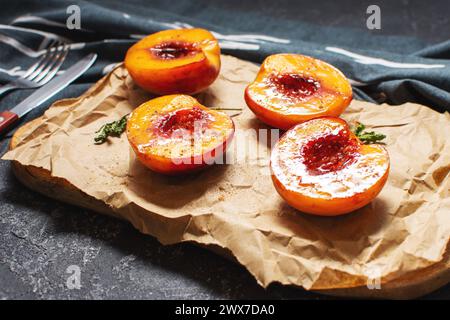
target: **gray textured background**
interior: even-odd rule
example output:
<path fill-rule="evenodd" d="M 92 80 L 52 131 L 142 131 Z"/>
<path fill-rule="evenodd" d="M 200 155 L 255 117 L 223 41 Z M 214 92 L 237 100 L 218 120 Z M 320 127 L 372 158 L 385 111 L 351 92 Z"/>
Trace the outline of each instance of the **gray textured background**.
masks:
<path fill-rule="evenodd" d="M 117 299 L 147 298 L 152 299 L 184 299 L 297 298 L 326 299 L 327 297 L 292 288 L 274 285 L 265 290 L 259 287 L 245 269 L 205 250 L 186 244 L 164 247 L 151 237 L 142 235 L 127 223 L 51 200 L 28 190 L 15 179 L 10 171 L 9 163 L 0 160 L 0 298 L 5 299 L 67 298 L 98 299 L 106 298 Z M 259 12 L 263 20 L 264 15 L 288 19 L 298 19 L 326 25 L 351 27 L 365 30 L 365 10 L 370 2 L 382 6 L 382 30 L 378 34 L 411 35 L 432 42 L 447 40 L 450 27 L 448 1 L 354 1 L 347 0 L 342 2 L 309 1 L 283 2 L 267 10 L 264 1 L 234 2 L 218 1 L 213 4 L 232 10 L 242 10 Z M 67 267 L 74 264 L 80 266 L 82 271 L 81 278 L 82 288 L 78 290 L 68 290 L 65 285 L 67 276 L 65 272 Z M 450 298 L 450 286 L 446 286 L 424 298 Z M 2 140 L 0 150 L 4 151 L 8 140 Z M 97 1 L 113 5 L 115 1 Z"/>

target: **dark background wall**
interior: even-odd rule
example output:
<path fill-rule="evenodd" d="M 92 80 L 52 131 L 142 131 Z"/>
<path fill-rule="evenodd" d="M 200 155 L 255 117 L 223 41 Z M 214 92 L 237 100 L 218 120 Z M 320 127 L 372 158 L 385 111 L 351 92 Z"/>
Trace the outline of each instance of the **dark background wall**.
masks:
<path fill-rule="evenodd" d="M 171 8 L 169 0 L 150 0 L 151 6 L 163 10 L 167 10 L 193 18 L 200 18 L 207 15 L 210 10 L 217 8 L 229 12 L 216 22 L 220 24 L 233 26 L 233 19 L 238 19 L 234 13 L 238 10 L 251 16 L 254 15 L 266 18 L 308 22 L 325 26 L 348 27 L 360 29 L 371 35 L 375 33 L 379 35 L 405 35 L 417 37 L 432 43 L 448 40 L 450 36 L 450 2 L 445 0 L 339 0 L 335 1 L 311 0 L 216 0 L 175 1 L 178 5 Z M 366 10 L 368 6 L 373 4 L 380 6 L 382 19 L 382 29 L 374 31 L 366 30 Z M 92 2 L 108 5 L 112 8 L 122 7 L 124 1 L 116 0 L 96 0 Z M 127 6 L 130 11 L 141 9 L 142 0 L 127 0 Z M 253 29 L 249 26 L 248 31 L 258 32 L 258 29 Z"/>

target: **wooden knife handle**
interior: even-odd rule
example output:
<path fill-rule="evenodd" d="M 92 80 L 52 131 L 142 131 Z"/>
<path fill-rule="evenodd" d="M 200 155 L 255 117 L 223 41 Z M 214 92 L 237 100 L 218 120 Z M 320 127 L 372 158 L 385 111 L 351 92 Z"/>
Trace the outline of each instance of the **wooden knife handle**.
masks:
<path fill-rule="evenodd" d="M 18 115 L 12 112 L 8 111 L 3 111 L 1 112 L 0 113 L 0 135 L 4 135 L 8 130 L 12 124 L 13 124 L 19 119 Z"/>

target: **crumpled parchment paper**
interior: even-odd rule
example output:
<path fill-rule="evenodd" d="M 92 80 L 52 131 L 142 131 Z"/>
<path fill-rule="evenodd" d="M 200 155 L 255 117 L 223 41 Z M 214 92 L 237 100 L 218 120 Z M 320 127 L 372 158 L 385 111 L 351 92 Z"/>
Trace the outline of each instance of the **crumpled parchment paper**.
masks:
<path fill-rule="evenodd" d="M 5 154 L 3 158 L 46 169 L 54 176 L 63 178 L 85 193 L 108 204 L 115 214 L 130 221 L 141 232 L 155 236 L 163 244 L 187 241 L 223 248 L 250 271 L 261 285 L 266 286 L 273 282 L 301 286 L 307 289 L 331 289 L 365 286 L 368 278 L 378 277 L 382 284 L 406 277 L 415 272 L 442 262 L 450 235 L 450 116 L 416 104 L 405 104 L 400 106 L 376 105 L 354 100 L 343 116 L 348 121 L 358 120 L 369 128 L 387 134 L 386 142 L 391 161 L 391 170 L 388 182 L 381 193 L 372 203 L 352 214 L 339 217 L 317 217 L 301 213 L 289 207 L 274 190 L 268 171 L 269 148 L 266 142 L 249 134 L 244 140 L 249 145 L 242 147 L 232 146 L 229 153 L 236 158 L 234 164 L 213 166 L 201 172 L 183 177 L 167 177 L 152 172 L 137 162 L 124 134 L 119 138 L 110 138 L 108 143 L 96 146 L 93 142 L 94 132 L 104 123 L 118 119 L 151 97 L 134 84 L 121 64 L 79 99 L 56 102 L 42 118 L 25 132 L 17 148 Z M 233 115 L 237 129 L 270 129 L 256 119 L 246 106 L 243 97 L 244 87 L 253 80 L 258 69 L 257 65 L 224 55 L 221 73 L 217 81 L 197 98 L 204 104 L 212 108 L 235 109 L 225 111 Z M 258 152 L 246 152 L 243 148 L 259 147 Z M 238 131 L 235 141 L 243 137 Z"/>

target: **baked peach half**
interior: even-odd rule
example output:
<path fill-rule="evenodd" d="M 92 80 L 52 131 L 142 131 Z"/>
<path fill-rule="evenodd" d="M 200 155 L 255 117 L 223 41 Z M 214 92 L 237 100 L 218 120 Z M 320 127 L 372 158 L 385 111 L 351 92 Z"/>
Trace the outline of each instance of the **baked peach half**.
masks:
<path fill-rule="evenodd" d="M 130 144 L 142 164 L 155 171 L 165 174 L 174 174 L 183 173 L 202 168 L 210 164 L 215 163 L 218 158 L 222 157 L 234 134 L 234 124 L 231 118 L 225 113 L 209 109 L 198 102 L 195 98 L 185 95 L 170 95 L 156 98 L 142 104 L 132 112 L 128 120 L 126 132 Z"/>
<path fill-rule="evenodd" d="M 139 41 L 128 50 L 125 59 L 125 66 L 135 83 L 148 92 L 159 95 L 170 94 L 195 94 L 207 88 L 218 76 L 220 69 L 220 48 L 216 39 L 209 31 L 202 29 L 177 29 L 158 32 L 148 36 Z"/>
<path fill-rule="evenodd" d="M 344 120 L 332 117 L 322 117 L 299 124 L 287 131 L 278 141 L 271 154 L 271 164 L 272 180 L 277 191 L 286 202 L 293 207 L 303 212 L 317 215 L 330 216 L 345 214 L 360 208 L 372 201 L 379 193 L 387 181 L 390 166 L 388 154 L 384 146 L 377 144 L 364 144 L 353 134 Z"/>
<path fill-rule="evenodd" d="M 342 113 L 352 100 L 352 89 L 350 83 L 340 71 L 326 62 L 310 57 L 297 54 L 276 54 L 267 57 L 261 66 L 256 78 L 245 90 L 245 100 L 248 106 L 260 120 L 271 126 L 286 130 L 297 124 L 313 118 L 324 116 L 338 116 Z"/>

